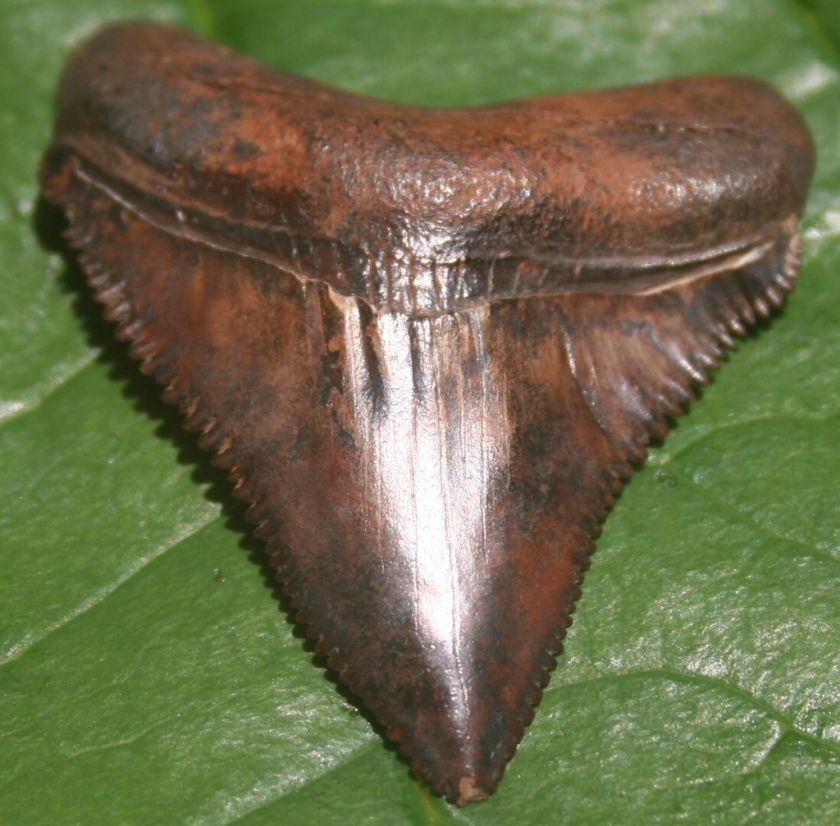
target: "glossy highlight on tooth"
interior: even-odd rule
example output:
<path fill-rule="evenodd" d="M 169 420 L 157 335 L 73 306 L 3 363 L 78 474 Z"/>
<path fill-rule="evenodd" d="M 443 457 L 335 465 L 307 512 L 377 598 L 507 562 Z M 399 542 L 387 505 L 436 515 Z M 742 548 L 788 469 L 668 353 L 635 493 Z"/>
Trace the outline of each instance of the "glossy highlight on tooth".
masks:
<path fill-rule="evenodd" d="M 295 612 L 342 683 L 373 713 L 419 777 L 459 806 L 491 796 L 532 718 L 565 635 L 603 520 L 652 440 L 662 438 L 739 337 L 781 305 L 798 278 L 801 250 L 798 228 L 814 164 L 811 137 L 796 111 L 765 84 L 748 78 L 704 77 L 465 109 L 414 108 L 364 97 L 276 71 L 174 27 L 136 23 L 105 27 L 72 54 L 61 80 L 55 134 L 42 165 L 42 192 L 68 215 L 67 238 L 116 332 L 221 468 L 225 468 Z"/>

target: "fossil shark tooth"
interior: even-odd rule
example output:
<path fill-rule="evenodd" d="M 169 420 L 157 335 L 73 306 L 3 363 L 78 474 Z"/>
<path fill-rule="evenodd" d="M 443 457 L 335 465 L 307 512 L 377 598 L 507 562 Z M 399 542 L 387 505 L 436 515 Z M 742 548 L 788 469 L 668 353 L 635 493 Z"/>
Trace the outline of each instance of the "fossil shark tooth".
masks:
<path fill-rule="evenodd" d="M 459 805 L 491 795 L 534 713 L 564 635 L 600 525 L 651 439 L 663 437 L 738 335 L 781 304 L 798 276 L 800 243 L 797 229 L 813 167 L 812 139 L 796 112 L 765 84 L 745 78 L 709 77 L 461 110 L 413 108 L 362 97 L 269 69 L 188 33 L 158 25 L 132 24 L 104 28 L 74 53 L 62 78 L 55 135 L 42 169 L 43 193 L 68 214 L 68 237 L 99 301 L 145 372 L 152 375 L 231 478 L 295 610 L 343 683 L 370 709 L 431 789 Z"/>

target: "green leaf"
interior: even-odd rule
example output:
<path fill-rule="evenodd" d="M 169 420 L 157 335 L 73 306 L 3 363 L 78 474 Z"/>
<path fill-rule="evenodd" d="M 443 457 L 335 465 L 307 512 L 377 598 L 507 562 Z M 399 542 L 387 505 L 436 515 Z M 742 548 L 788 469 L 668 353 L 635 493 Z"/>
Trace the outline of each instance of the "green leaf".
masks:
<path fill-rule="evenodd" d="M 446 823 L 838 823 L 840 816 L 840 281 L 840 16 L 829 0 L 643 0 L 479 0 L 461 3 L 450 0 L 117 0 L 4 0 L 0 23 L 0 260 L 0 499 L 0 822 L 7 824 Z M 269 578 L 224 485 L 98 318 L 78 270 L 49 249 L 50 221 L 37 207 L 36 168 L 51 128 L 53 90 L 68 50 L 107 19 L 142 17 L 178 22 L 283 68 L 373 94 L 423 104 L 470 104 L 700 72 L 749 72 L 771 81 L 800 107 L 816 135 L 820 163 L 805 222 L 805 263 L 801 287 L 771 328 L 747 340 L 633 481 L 607 523 L 567 646 L 538 714 L 496 795 L 461 812 L 430 796 L 320 668 L 277 603 Z"/>

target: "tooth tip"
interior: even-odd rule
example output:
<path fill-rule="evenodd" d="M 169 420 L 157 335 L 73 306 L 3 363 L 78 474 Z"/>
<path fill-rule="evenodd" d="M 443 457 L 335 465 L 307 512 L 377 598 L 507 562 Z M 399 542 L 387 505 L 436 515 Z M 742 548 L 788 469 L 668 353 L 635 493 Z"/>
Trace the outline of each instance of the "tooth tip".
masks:
<path fill-rule="evenodd" d="M 492 793 L 492 788 L 478 779 L 475 775 L 469 774 L 460 778 L 457 784 L 458 794 L 455 802 L 459 806 L 463 806 L 469 803 L 481 801 L 487 799 Z"/>

